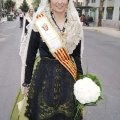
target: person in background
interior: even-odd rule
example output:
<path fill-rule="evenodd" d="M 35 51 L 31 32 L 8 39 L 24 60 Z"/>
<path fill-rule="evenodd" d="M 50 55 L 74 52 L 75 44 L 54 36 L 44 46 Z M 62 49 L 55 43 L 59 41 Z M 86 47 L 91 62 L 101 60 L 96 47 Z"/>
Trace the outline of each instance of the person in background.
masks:
<path fill-rule="evenodd" d="M 29 24 L 30 24 L 33 18 L 34 12 L 33 7 L 30 7 L 25 17 L 25 33 L 27 34 L 29 28 Z"/>
<path fill-rule="evenodd" d="M 82 21 L 84 25 L 86 23 L 86 19 L 84 14 L 83 14 L 80 19 L 81 23 Z"/>
<path fill-rule="evenodd" d="M 89 24 L 93 22 L 93 17 L 88 15 L 86 23 L 87 26 L 89 26 Z"/>
<path fill-rule="evenodd" d="M 34 12 L 33 7 L 30 7 L 27 13 L 26 12 L 26 16 L 24 18 L 23 33 L 22 31 L 21 41 L 19 42 L 21 42 L 20 45 L 20 50 L 19 55 L 21 56 L 21 60 L 24 53 L 25 46 L 26 42 L 27 34 L 31 23 L 34 15 Z"/>
<path fill-rule="evenodd" d="M 20 28 L 24 26 L 23 25 L 24 13 L 22 11 L 19 15 L 20 24 Z"/>
<path fill-rule="evenodd" d="M 92 16 L 90 16 L 89 21 L 92 23 L 94 21 Z"/>

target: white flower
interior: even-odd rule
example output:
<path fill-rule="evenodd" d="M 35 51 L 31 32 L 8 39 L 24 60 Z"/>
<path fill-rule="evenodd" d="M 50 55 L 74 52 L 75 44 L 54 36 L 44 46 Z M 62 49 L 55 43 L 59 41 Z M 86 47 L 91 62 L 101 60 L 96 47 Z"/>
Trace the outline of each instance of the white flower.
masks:
<path fill-rule="evenodd" d="M 101 90 L 100 92 L 100 87 L 89 78 L 85 77 L 85 78 L 77 80 L 77 81 L 74 85 L 74 94 L 77 100 L 82 104 L 84 104 L 94 102 L 99 99 L 100 94 Z"/>

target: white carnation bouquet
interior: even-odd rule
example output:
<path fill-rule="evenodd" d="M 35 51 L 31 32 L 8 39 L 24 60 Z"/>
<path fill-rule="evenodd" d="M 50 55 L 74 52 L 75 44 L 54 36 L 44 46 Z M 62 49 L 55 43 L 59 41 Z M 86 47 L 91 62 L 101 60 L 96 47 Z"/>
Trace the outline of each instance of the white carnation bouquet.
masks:
<path fill-rule="evenodd" d="M 75 103 L 77 107 L 76 112 L 76 114 L 74 120 L 79 120 L 81 115 L 82 117 L 83 115 L 82 111 L 84 107 L 85 106 L 91 106 L 96 105 L 99 100 L 102 100 L 102 89 L 99 79 L 97 77 L 90 74 L 85 74 L 87 75 L 78 75 L 78 79 L 74 85 L 74 89 Z"/>

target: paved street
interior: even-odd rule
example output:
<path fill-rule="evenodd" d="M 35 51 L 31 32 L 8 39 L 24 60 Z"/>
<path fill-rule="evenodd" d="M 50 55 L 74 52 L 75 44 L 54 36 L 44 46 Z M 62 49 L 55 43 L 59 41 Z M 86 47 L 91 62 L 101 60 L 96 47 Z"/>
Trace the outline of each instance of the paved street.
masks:
<path fill-rule="evenodd" d="M 98 103 L 98 105 L 93 107 L 86 107 L 85 110 L 85 120 L 120 120 L 120 103 L 119 105 L 120 97 L 120 93 L 119 95 L 120 87 L 120 81 L 119 77 L 120 71 L 120 38 L 116 38 L 111 36 L 106 35 L 91 29 L 87 29 L 86 31 L 85 29 L 85 48 L 83 58 L 83 65 L 84 73 L 88 72 L 97 76 L 100 78 L 102 86 L 103 86 L 103 94 L 104 100 Z M 21 31 L 22 31 L 19 27 L 19 22 L 20 21 L 16 20 L 15 21 L 11 21 L 0 23 L 0 120 L 9 120 L 9 115 L 12 108 L 13 103 L 17 93 L 17 91 L 20 85 L 20 69 L 21 63 L 20 65 L 19 48 Z"/>
<path fill-rule="evenodd" d="M 83 62 L 84 64 L 83 66 L 85 74 L 88 68 L 88 72 L 93 74 L 99 77 L 100 80 L 103 88 L 103 92 L 104 100 L 98 103 L 98 106 L 90 107 L 86 107 L 85 112 L 85 120 L 120 120 L 120 103 L 119 105 L 120 97 L 120 92 L 119 94 L 120 88 L 120 77 L 119 79 L 120 71 L 120 38 L 116 38 L 114 37 L 108 36 L 99 32 L 95 32 L 94 30 L 86 30 L 85 33 L 85 45 L 84 58 Z"/>
<path fill-rule="evenodd" d="M 0 120 L 9 120 L 9 115 L 18 90 L 18 88 L 20 85 L 20 58 L 18 54 L 19 50 L 19 44 L 20 40 L 21 30 L 19 27 L 19 22 L 15 20 L 16 21 L 11 21 L 0 23 Z"/>

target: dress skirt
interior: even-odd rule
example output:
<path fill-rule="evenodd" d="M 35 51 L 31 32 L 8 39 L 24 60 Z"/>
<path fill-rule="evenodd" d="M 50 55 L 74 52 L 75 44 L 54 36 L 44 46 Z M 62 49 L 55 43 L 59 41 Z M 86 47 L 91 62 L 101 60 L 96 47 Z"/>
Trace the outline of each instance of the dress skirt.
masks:
<path fill-rule="evenodd" d="M 58 60 L 52 59 L 45 57 L 43 57 L 37 65 L 36 69 L 33 74 L 30 86 L 29 88 L 28 97 L 26 109 L 25 116 L 27 116 L 29 120 L 73 120 L 74 118 L 75 109 L 73 93 L 74 80 L 72 76 L 68 71 Z"/>

